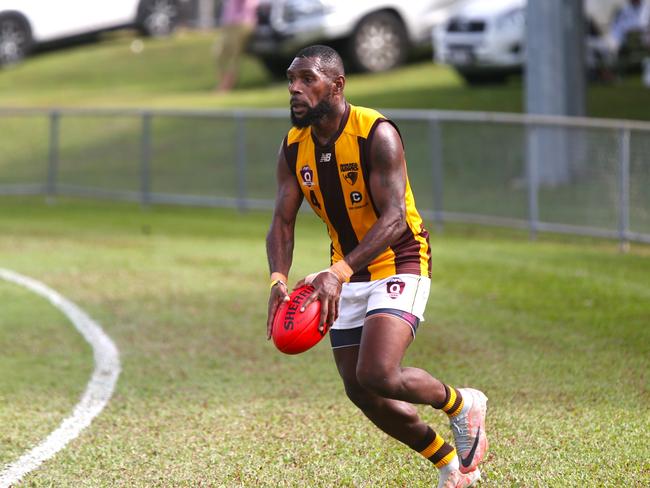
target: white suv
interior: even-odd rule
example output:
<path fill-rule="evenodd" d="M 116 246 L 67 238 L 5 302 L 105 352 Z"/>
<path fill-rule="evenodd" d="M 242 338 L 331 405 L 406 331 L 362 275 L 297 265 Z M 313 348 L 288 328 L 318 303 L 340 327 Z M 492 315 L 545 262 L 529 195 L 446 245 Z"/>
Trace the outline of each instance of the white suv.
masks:
<path fill-rule="evenodd" d="M 336 47 L 353 69 L 372 72 L 388 70 L 402 63 L 412 48 L 429 44 L 431 28 L 446 19 L 448 8 L 459 0 L 420 0 L 398 1 L 364 0 L 261 0 L 258 10 L 258 24 L 249 48 L 251 52 L 259 57 L 275 75 L 284 75 L 291 59 L 299 49 L 311 44 L 322 43 Z"/>
<path fill-rule="evenodd" d="M 34 45 L 127 26 L 134 26 L 140 29 L 143 34 L 155 36 L 166 35 L 172 31 L 178 16 L 178 0 L 0 0 L 0 66 L 18 62 L 26 56 Z"/>
<path fill-rule="evenodd" d="M 466 0 L 458 5 L 445 24 L 436 27 L 433 31 L 434 48 L 437 61 L 451 65 L 470 83 L 485 81 L 502 81 L 512 72 L 520 71 L 525 60 L 525 18 L 526 0 Z M 622 0 L 586 0 L 584 6 L 587 16 L 594 31 L 587 40 L 587 57 L 595 55 L 592 51 L 599 47 L 596 38 L 597 30 L 605 30 L 614 9 Z"/>

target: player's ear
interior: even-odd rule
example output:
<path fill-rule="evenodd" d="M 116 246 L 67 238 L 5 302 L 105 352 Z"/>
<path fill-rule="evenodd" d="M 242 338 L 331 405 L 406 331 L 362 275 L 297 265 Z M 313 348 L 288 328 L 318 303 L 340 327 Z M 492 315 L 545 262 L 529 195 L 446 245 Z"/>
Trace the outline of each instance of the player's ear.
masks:
<path fill-rule="evenodd" d="M 339 75 L 334 78 L 332 84 L 333 82 L 333 90 L 334 94 L 338 94 L 339 95 L 343 94 L 344 89 L 345 85 L 345 78 L 343 75 Z"/>

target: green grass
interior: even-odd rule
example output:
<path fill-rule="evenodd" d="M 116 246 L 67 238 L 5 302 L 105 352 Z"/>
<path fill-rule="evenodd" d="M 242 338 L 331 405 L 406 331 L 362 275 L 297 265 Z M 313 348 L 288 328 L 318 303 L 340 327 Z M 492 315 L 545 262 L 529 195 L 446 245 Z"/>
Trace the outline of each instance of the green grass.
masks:
<path fill-rule="evenodd" d="M 115 394 L 105 411 L 73 443 L 25 479 L 25 486 L 160 487 L 174 486 L 425 487 L 437 480 L 430 464 L 375 429 L 345 398 L 326 341 L 307 353 L 293 357 L 281 355 L 264 339 L 267 292 L 264 238 L 270 216 L 267 212 L 241 214 L 220 210 L 156 207 L 146 210 L 133 205 L 64 200 L 49 206 L 35 199 L 3 198 L 0 202 L 0 265 L 42 280 L 89 312 L 118 344 L 124 368 Z M 534 243 L 518 232 L 452 226 L 432 239 L 434 266 L 432 290 L 424 322 L 404 364 L 421 366 L 454 385 L 475 385 L 490 395 L 489 433 L 492 448 L 484 465 L 486 487 L 646 486 L 650 476 L 650 390 L 650 283 L 650 247 L 634 246 L 629 254 L 620 254 L 614 243 L 585 239 L 547 236 Z M 89 348 L 60 314 L 39 297 L 7 283 L 0 283 L 0 399 L 0 463 L 8 462 L 55 427 L 79 398 L 93 366 Z M 300 215 L 292 281 L 326 264 L 328 245 L 324 226 L 309 215 Z M 450 437 L 442 415 L 422 406 L 421 415 L 445 436 Z"/>
<path fill-rule="evenodd" d="M 92 370 L 92 356 L 87 345 L 78 334 L 70 334 L 66 318 L 44 300 L 34 300 L 33 294 L 15 285 L 0 281 L 0 292 L 3 304 L 0 316 L 0 342 L 4 351 L 0 358 L 0 370 L 3 376 L 0 391 L 0 465 L 15 459 L 33 445 L 39 442 L 58 426 L 62 416 L 67 416 L 83 390 L 82 386 L 88 379 Z"/>
<path fill-rule="evenodd" d="M 0 107 L 54 107 L 58 106 L 91 107 L 169 107 L 174 108 L 287 107 L 286 83 L 271 80 L 259 61 L 251 57 L 244 58 L 241 77 L 237 90 L 228 94 L 216 94 L 213 90 L 216 84 L 212 46 L 216 33 L 196 33 L 182 32 L 172 39 L 143 39 L 144 50 L 136 54 L 130 48 L 133 38 L 127 31 L 103 36 L 102 42 L 38 55 L 11 69 L 0 72 Z M 515 77 L 508 84 L 495 86 L 467 87 L 452 69 L 425 60 L 389 73 L 374 75 L 349 75 L 346 92 L 352 103 L 383 108 L 407 108 L 520 112 L 523 108 L 523 88 L 521 78 Z M 636 75 L 611 85 L 592 85 L 588 93 L 588 114 L 592 116 L 649 120 L 650 91 L 642 85 L 640 77 Z"/>

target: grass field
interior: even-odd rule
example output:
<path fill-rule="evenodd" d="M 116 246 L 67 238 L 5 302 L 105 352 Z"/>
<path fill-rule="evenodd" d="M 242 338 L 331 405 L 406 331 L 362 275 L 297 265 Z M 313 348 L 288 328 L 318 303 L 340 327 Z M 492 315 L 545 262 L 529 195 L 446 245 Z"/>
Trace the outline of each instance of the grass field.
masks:
<path fill-rule="evenodd" d="M 171 39 L 143 39 L 144 50 L 138 53 L 131 51 L 132 35 L 126 31 L 104 36 L 103 42 L 40 54 L 13 69 L 0 71 L 0 107 L 178 107 L 209 108 L 236 107 L 287 107 L 286 83 L 279 81 L 273 82 L 259 62 L 250 56 L 244 59 L 241 79 L 236 91 L 228 94 L 216 94 L 213 90 L 215 85 L 212 48 L 216 34 L 182 32 Z M 520 112 L 523 108 L 523 87 L 521 78 L 514 78 L 506 85 L 469 87 L 449 68 L 425 60 L 391 72 L 378 75 L 349 75 L 346 93 L 353 104 L 384 108 L 405 108 Z M 587 107 L 589 116 L 649 120 L 650 91 L 642 85 L 639 74 L 609 85 L 595 84 L 588 89 Z"/>
<path fill-rule="evenodd" d="M 82 435 L 25 480 L 25 486 L 88 487 L 250 486 L 323 487 L 423 487 L 435 485 L 436 476 L 430 464 L 372 427 L 345 398 L 326 342 L 299 357 L 282 356 L 264 339 L 267 291 L 264 238 L 270 216 L 267 212 L 238 214 L 229 211 L 157 207 L 145 210 L 133 205 L 64 200 L 49 206 L 37 199 L 5 198 L 0 201 L 0 265 L 41 280 L 81 306 L 104 327 L 120 349 L 123 369 L 115 394 L 107 408 Z M 624 256 L 609 242 L 547 236 L 534 243 L 518 232 L 452 227 L 432 238 L 434 267 L 432 292 L 423 325 L 404 362 L 424 367 L 451 384 L 480 386 L 490 396 L 489 429 L 491 451 L 484 465 L 485 487 L 647 486 L 650 481 L 650 377 L 650 247 L 636 246 Z M 40 297 L 0 281 L 0 465 L 10 462 L 56 427 L 76 403 L 93 368 L 90 350 L 66 320 Z M 324 227 L 309 215 L 300 216 L 292 281 L 326 264 L 328 244 Z M 446 437 L 451 437 L 442 415 L 422 406 L 421 414 Z"/>

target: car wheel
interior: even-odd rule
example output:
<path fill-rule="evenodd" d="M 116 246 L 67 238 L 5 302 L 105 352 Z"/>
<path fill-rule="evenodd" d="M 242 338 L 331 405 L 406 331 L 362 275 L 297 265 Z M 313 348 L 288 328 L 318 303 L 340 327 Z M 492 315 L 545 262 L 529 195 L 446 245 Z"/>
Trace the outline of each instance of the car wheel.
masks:
<path fill-rule="evenodd" d="M 378 12 L 365 17 L 358 25 L 349 42 L 348 54 L 354 68 L 360 71 L 371 72 L 377 72 L 389 70 L 403 63 L 407 55 L 408 43 L 405 29 L 403 24 L 397 16 L 388 12 Z"/>
<path fill-rule="evenodd" d="M 32 46 L 32 41 L 31 30 L 27 22 L 17 15 L 8 14 L 0 16 L 0 66 L 4 66 L 16 63 L 20 61 L 27 56 Z"/>
<path fill-rule="evenodd" d="M 177 0 L 142 0 L 139 9 L 137 22 L 138 28 L 144 35 L 152 37 L 160 37 L 169 36 L 175 30 L 179 15 L 179 8 Z"/>

